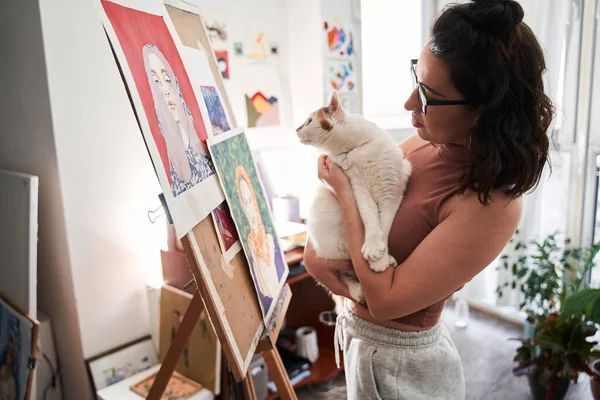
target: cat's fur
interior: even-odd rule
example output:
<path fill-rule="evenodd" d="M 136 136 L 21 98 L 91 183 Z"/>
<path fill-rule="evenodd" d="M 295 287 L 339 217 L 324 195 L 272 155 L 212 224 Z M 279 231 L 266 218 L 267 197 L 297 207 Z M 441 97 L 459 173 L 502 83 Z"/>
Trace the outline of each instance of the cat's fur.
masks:
<path fill-rule="evenodd" d="M 411 164 L 405 159 L 402 151 L 389 135 L 374 124 L 358 114 L 352 114 L 343 109 L 334 91 L 329 105 L 312 113 L 302 126 L 297 129 L 297 135 L 301 143 L 314 146 L 328 155 L 329 162 L 333 162 L 341 167 L 349 177 L 359 212 L 365 227 L 365 242 L 362 248 L 362 254 L 374 271 L 383 271 L 390 266 L 397 266 L 396 260 L 389 254 L 387 245 L 390 228 L 403 198 L 405 189 L 411 172 Z M 324 185 L 318 189 L 312 204 L 308 218 L 308 236 L 319 258 L 345 260 L 350 258 L 341 207 L 333 193 Z M 359 283 L 354 273 L 343 273 L 340 277 L 349 288 L 351 296 L 360 303 L 364 301 Z M 340 312 L 344 301 L 337 296 L 333 296 L 336 303 L 336 312 Z"/>

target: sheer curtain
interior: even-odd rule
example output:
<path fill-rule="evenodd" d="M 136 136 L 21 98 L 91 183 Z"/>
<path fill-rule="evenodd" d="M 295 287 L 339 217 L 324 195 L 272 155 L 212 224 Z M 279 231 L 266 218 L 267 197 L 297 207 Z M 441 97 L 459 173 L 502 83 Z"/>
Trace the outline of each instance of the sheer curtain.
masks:
<path fill-rule="evenodd" d="M 531 28 L 544 48 L 547 67 L 545 87 L 557 108 L 557 116 L 552 128 L 553 141 L 551 157 L 552 175 L 547 167 L 536 190 L 525 196 L 523 215 L 519 227 L 520 237 L 526 240 L 535 238 L 539 239 L 555 231 L 565 231 L 568 199 L 571 145 L 574 134 L 574 103 L 576 96 L 576 73 L 567 74 L 578 67 L 573 55 L 578 49 L 579 36 L 577 34 L 579 27 L 579 2 L 570 0 L 553 0 L 550 8 L 547 0 L 520 0 L 525 12 L 524 20 Z M 498 259 L 468 283 L 458 295 L 479 303 L 513 310 L 521 303 L 520 294 L 515 290 L 505 290 L 502 299 L 496 296 L 497 284 L 506 280 L 505 270 L 495 268 L 501 264 Z M 455 1 L 436 1 L 437 8 L 440 12 L 446 5 Z M 512 245 L 508 245 L 504 254 L 510 253 Z"/>

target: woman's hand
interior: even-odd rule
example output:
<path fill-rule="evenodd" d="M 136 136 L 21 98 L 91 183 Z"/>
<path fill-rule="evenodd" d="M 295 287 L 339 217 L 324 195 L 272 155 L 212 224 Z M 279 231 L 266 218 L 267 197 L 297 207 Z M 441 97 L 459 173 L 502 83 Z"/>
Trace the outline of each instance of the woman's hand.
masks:
<path fill-rule="evenodd" d="M 353 267 L 351 261 L 333 260 L 324 259 L 318 257 L 309 242 L 307 242 L 304 254 L 304 262 L 307 272 L 316 280 L 332 292 L 333 294 L 342 296 L 352 300 L 348 287 L 340 279 L 338 275 L 338 271 L 353 271 Z"/>
<path fill-rule="evenodd" d="M 326 155 L 320 155 L 318 162 L 318 177 L 335 195 L 338 199 L 343 195 L 351 193 L 351 187 L 349 179 L 340 166 L 329 160 Z"/>

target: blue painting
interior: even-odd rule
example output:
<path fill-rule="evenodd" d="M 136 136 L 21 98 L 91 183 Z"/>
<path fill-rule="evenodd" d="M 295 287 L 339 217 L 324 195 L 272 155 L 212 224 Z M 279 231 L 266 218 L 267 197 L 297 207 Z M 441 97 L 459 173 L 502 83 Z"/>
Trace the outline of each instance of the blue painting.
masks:
<path fill-rule="evenodd" d="M 13 308 L 3 301 L 0 301 L 0 399 L 24 399 L 27 392 L 28 377 L 30 370 L 28 366 L 30 358 L 32 354 L 32 347 L 33 323 L 16 312 Z"/>
<path fill-rule="evenodd" d="M 231 130 L 226 115 L 216 88 L 212 86 L 201 86 L 202 94 L 209 114 L 209 118 L 213 129 L 213 134 L 215 135 Z"/>

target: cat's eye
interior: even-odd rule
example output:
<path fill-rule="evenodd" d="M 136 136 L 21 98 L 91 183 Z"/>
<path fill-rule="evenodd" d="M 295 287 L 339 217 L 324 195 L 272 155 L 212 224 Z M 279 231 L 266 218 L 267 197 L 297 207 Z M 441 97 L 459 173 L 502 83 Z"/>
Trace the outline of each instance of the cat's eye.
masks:
<path fill-rule="evenodd" d="M 307 120 L 306 124 L 308 125 L 309 124 L 312 122 L 312 118 L 310 116 Z"/>

